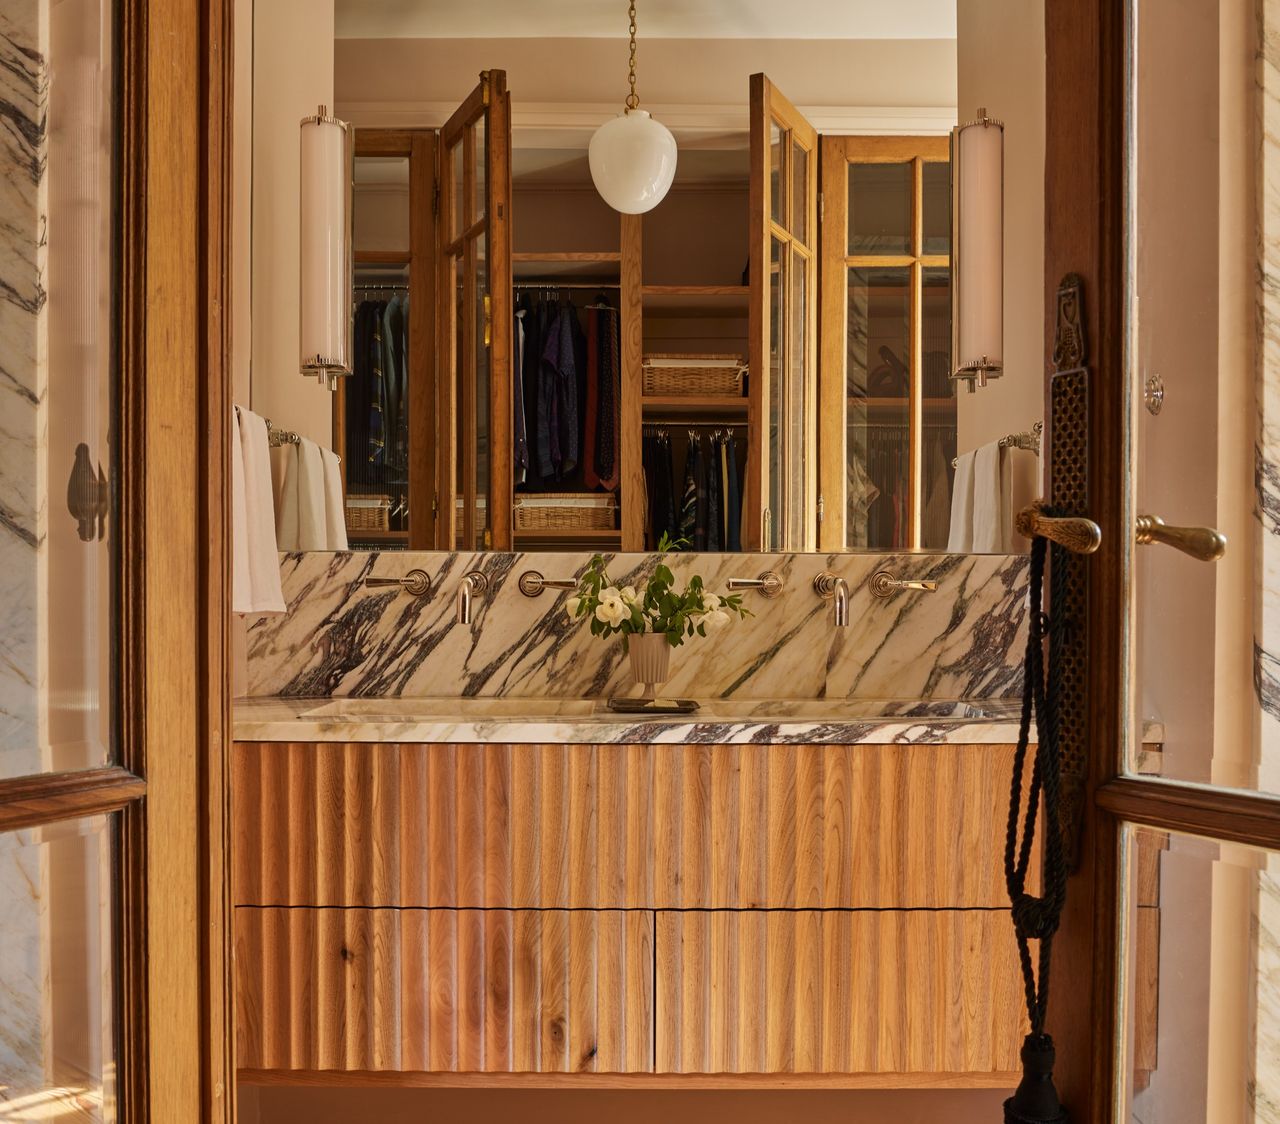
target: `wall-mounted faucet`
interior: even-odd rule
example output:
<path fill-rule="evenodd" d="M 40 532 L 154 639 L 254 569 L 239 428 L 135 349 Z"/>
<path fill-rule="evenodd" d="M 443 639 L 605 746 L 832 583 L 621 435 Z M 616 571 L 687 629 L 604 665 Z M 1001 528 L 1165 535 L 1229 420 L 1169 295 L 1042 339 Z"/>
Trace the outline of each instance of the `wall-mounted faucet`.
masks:
<path fill-rule="evenodd" d="M 459 588 L 456 605 L 455 619 L 457 623 L 470 626 L 472 619 L 472 604 L 474 596 L 485 593 L 489 587 L 489 580 L 486 574 L 477 570 L 472 570 L 465 575 Z"/>
<path fill-rule="evenodd" d="M 524 596 L 532 598 L 537 597 L 546 589 L 570 591 L 577 589 L 579 582 L 577 578 L 561 579 L 546 578 L 539 571 L 527 570 L 520 574 L 518 582 L 518 589 Z"/>
<path fill-rule="evenodd" d="M 847 627 L 849 623 L 849 590 L 846 580 L 829 572 L 824 572 L 814 577 L 813 586 L 816 593 L 825 600 L 834 600 L 834 623 L 836 627 Z"/>
<path fill-rule="evenodd" d="M 870 580 L 869 585 L 872 594 L 879 598 L 888 598 L 899 592 L 909 590 L 928 592 L 933 592 L 937 590 L 937 582 L 933 580 L 918 580 L 900 579 L 890 571 L 882 570 L 875 573 Z"/>

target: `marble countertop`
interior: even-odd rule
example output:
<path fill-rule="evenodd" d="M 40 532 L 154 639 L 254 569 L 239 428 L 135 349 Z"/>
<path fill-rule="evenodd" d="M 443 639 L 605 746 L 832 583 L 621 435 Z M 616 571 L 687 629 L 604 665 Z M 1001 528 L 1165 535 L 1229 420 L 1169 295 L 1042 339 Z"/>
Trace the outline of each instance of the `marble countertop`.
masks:
<path fill-rule="evenodd" d="M 1016 700 L 935 701 L 866 699 L 820 700 L 705 700 L 696 713 L 687 715 L 622 714 L 610 711 L 603 700 L 528 698 L 332 698 L 268 697 L 237 700 L 234 713 L 234 737 L 240 741 L 597 744 L 666 743 L 670 744 L 793 743 L 809 744 L 906 743 L 1003 744 L 1017 742 L 1020 703 Z"/>

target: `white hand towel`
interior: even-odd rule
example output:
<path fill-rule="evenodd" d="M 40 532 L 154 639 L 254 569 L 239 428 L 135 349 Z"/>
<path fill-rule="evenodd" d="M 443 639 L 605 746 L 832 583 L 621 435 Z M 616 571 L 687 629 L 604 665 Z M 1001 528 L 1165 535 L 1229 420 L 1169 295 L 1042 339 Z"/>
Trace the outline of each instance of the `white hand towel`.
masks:
<path fill-rule="evenodd" d="M 329 449 L 321 449 L 324 473 L 324 493 L 326 513 L 326 529 L 327 549 L 333 551 L 345 551 L 349 548 L 345 524 L 345 509 L 340 470 L 340 458 Z"/>
<path fill-rule="evenodd" d="M 970 553 L 973 549 L 974 468 L 975 455 L 972 451 L 958 455 L 953 483 L 950 531 L 947 549 L 949 553 Z"/>
<path fill-rule="evenodd" d="M 253 611 L 252 581 L 249 560 L 248 531 L 248 519 L 245 490 L 243 446 L 241 441 L 238 411 L 233 407 L 231 422 L 230 458 L 231 462 L 231 514 L 232 526 L 231 541 L 233 566 L 232 583 L 232 611 L 238 613 L 248 613 Z"/>
<path fill-rule="evenodd" d="M 321 448 L 316 443 L 304 438 L 286 456 L 281 505 L 277 525 L 280 549 L 288 552 L 323 551 L 328 549 L 327 518 L 325 499 L 325 473 Z"/>
<path fill-rule="evenodd" d="M 972 535 L 971 550 L 976 553 L 1009 553 L 1012 549 L 1012 483 L 1009 450 L 1000 447 L 997 441 L 979 447 L 974 458 Z"/>
<path fill-rule="evenodd" d="M 268 430 L 264 419 L 250 411 L 240 409 L 239 429 L 242 463 L 245 518 L 244 541 L 248 564 L 251 594 L 248 608 L 236 610 L 255 614 L 283 613 L 285 609 L 280 580 L 280 571 L 274 523 Z"/>
<path fill-rule="evenodd" d="M 290 552 L 300 550 L 298 479 L 300 474 L 299 457 L 299 444 L 288 444 L 277 450 L 277 463 L 280 484 L 277 490 L 276 513 L 276 532 L 280 551 Z"/>

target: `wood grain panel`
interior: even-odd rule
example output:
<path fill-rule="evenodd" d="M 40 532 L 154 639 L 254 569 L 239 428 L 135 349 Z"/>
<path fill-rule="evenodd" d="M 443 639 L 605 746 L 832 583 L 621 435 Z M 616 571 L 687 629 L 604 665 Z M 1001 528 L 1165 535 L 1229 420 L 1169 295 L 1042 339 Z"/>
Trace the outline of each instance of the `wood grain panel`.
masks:
<path fill-rule="evenodd" d="M 1006 903 L 1001 863 L 1012 747 L 944 745 L 687 745 L 444 745 L 240 743 L 235 751 L 237 903 L 251 905 L 453 908 L 1000 908 Z"/>
<path fill-rule="evenodd" d="M 594 1073 L 650 1071 L 653 1065 L 653 916 L 650 912 L 240 908 L 236 912 L 239 1001 L 238 1058 L 241 1068 L 277 1070 Z"/>
<path fill-rule="evenodd" d="M 656 1067 L 660 1073 L 1004 1073 L 1016 1069 L 1024 1028 L 1015 942 L 1006 913 L 981 910 L 917 911 L 658 912 L 656 926 Z"/>

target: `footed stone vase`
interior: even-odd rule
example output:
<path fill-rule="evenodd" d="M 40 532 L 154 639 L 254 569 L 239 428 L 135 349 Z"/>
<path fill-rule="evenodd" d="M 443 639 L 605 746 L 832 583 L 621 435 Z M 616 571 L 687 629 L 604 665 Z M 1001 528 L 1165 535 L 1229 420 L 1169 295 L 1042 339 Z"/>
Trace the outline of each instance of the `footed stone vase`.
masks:
<path fill-rule="evenodd" d="M 646 633 L 638 635 L 631 635 L 628 639 L 628 652 L 632 677 L 636 683 L 644 685 L 644 696 L 652 698 L 656 697 L 659 687 L 669 678 L 672 647 L 667 641 L 666 635 L 661 633 Z"/>

